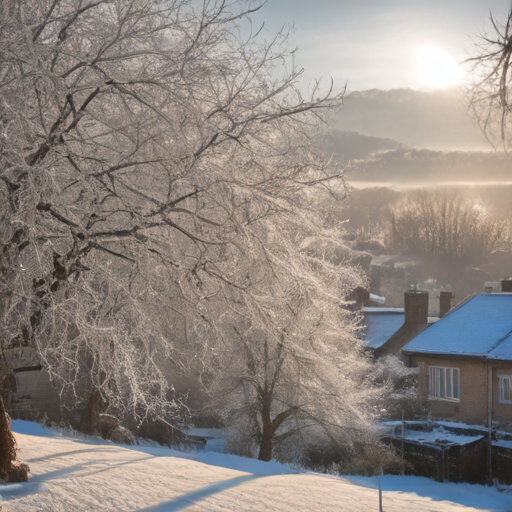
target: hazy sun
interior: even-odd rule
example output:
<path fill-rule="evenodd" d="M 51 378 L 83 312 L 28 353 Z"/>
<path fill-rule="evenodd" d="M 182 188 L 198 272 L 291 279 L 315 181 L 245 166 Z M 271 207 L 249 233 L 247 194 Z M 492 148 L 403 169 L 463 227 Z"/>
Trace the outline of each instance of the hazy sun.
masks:
<path fill-rule="evenodd" d="M 423 85 L 434 88 L 443 88 L 461 83 L 463 74 L 461 69 L 457 63 L 447 54 L 438 48 L 431 46 L 423 46 L 418 49 L 418 56 L 420 79 Z"/>

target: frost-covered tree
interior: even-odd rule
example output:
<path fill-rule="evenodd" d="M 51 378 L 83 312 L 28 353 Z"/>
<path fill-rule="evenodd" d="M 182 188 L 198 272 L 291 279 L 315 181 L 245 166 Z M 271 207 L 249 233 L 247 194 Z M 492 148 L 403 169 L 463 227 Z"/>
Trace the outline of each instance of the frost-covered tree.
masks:
<path fill-rule="evenodd" d="M 259 223 L 250 251 L 257 257 L 247 278 L 251 285 L 241 295 L 232 289 L 216 325 L 220 341 L 214 351 L 211 388 L 212 407 L 224 417 L 232 432 L 231 448 L 244 455 L 256 455 L 260 460 L 271 461 L 274 451 L 290 438 L 294 438 L 294 454 L 282 455 L 288 458 L 299 455 L 301 451 L 297 440 L 320 435 L 335 443 L 351 444 L 357 439 L 370 438 L 376 403 L 382 392 L 372 385 L 370 362 L 361 355 L 356 322 L 344 298 L 361 280 L 357 270 L 349 266 L 333 263 L 333 255 L 343 253 L 345 249 L 336 244 L 336 233 L 314 230 L 296 216 L 281 224 L 272 219 Z"/>
<path fill-rule="evenodd" d="M 301 70 L 279 66 L 289 61 L 282 33 L 269 43 L 239 28 L 259 6 L 251 2 L 126 0 L 1 0 L 0 29 L 0 306 L 2 347 L 34 346 L 67 403 L 75 403 L 97 388 L 114 412 L 141 419 L 147 415 L 177 417 L 180 404 L 173 400 L 168 377 L 184 365 L 203 371 L 221 368 L 226 358 L 220 356 L 231 333 L 238 331 L 243 339 L 257 331 L 275 346 L 268 353 L 281 359 L 279 345 L 293 335 L 293 309 L 301 316 L 299 337 L 305 354 L 297 353 L 295 367 L 309 373 L 308 361 L 326 359 L 345 377 L 348 402 L 360 374 L 328 352 L 339 332 L 343 357 L 362 365 L 349 318 L 337 305 L 341 293 L 358 277 L 299 250 L 302 237 L 333 238 L 322 231 L 322 218 L 314 214 L 319 192 L 335 197 L 345 192 L 342 176 L 311 143 L 325 110 L 340 105 L 341 96 L 321 95 L 317 86 L 305 98 L 295 84 Z"/>
<path fill-rule="evenodd" d="M 440 190 L 433 191 L 413 191 L 406 194 L 403 199 L 391 208 L 389 215 L 390 224 L 388 236 L 388 244 L 391 250 L 430 261 L 449 267 L 451 272 L 454 268 L 480 264 L 491 252 L 507 244 L 508 238 L 507 224 L 494 216 L 488 211 L 471 200 L 459 195 Z"/>
<path fill-rule="evenodd" d="M 511 138 L 511 132 L 510 113 L 512 105 L 511 97 L 512 71 L 512 10 L 510 10 L 504 23 L 500 23 L 499 19 L 491 13 L 490 18 L 492 29 L 478 37 L 471 51 L 471 56 L 465 61 L 470 75 L 470 81 L 467 87 L 469 108 L 479 126 L 491 144 L 496 148 L 501 148 L 506 151 L 510 148 Z"/>

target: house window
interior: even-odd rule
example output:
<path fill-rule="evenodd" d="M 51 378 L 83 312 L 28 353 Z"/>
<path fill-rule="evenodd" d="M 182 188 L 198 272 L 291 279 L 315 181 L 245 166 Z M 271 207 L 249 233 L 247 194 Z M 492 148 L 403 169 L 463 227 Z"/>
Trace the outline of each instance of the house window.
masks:
<path fill-rule="evenodd" d="M 512 379 L 512 375 L 499 375 L 499 402 L 512 403 L 512 394 L 511 389 Z"/>
<path fill-rule="evenodd" d="M 459 387 L 459 369 L 457 368 L 436 367 L 430 366 L 429 369 L 429 395 L 432 397 L 450 400 L 454 400 L 458 401 L 460 398 Z M 510 391 L 510 385 L 509 387 L 509 393 Z"/>

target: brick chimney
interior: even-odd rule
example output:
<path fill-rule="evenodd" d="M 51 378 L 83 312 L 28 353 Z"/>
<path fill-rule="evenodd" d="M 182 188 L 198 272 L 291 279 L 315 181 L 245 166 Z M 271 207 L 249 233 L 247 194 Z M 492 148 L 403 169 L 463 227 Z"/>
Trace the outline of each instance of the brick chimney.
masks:
<path fill-rule="evenodd" d="M 508 293 L 512 292 L 512 279 L 507 278 L 502 280 L 501 281 L 501 288 L 502 292 L 506 292 Z"/>
<path fill-rule="evenodd" d="M 445 316 L 447 312 L 451 309 L 452 305 L 453 293 L 450 291 L 441 291 L 440 293 L 439 314 L 439 318 L 441 318 Z"/>
<path fill-rule="evenodd" d="M 419 325 L 427 324 L 428 320 L 428 308 L 429 294 L 427 291 L 412 290 L 404 292 L 404 301 L 405 319 L 404 324 L 406 327 L 413 328 Z"/>

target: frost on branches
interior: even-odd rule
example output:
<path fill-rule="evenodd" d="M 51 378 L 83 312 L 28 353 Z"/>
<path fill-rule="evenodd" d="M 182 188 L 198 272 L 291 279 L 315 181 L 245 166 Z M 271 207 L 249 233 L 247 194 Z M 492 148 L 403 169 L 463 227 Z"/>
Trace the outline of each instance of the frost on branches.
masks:
<path fill-rule="evenodd" d="M 226 289 L 221 298 L 217 293 L 213 300 L 225 300 L 215 325 L 217 331 L 212 384 L 212 404 L 233 427 L 231 449 L 245 456 L 257 455 L 260 460 L 271 460 L 275 448 L 284 447 L 279 457 L 288 460 L 302 457 L 305 451 L 323 441 L 347 445 L 373 440 L 372 422 L 377 402 L 383 391 L 373 386 L 372 365 L 361 354 L 357 322 L 343 298 L 361 282 L 360 274 L 352 266 L 331 262 L 346 252 L 336 231 L 317 228 L 323 223 L 311 212 L 302 216 L 299 211 L 260 221 L 247 236 L 246 249 L 256 258 L 246 277 L 247 285 L 242 293 L 232 288 Z M 320 191 L 315 197 L 317 201 L 323 199 Z"/>
<path fill-rule="evenodd" d="M 182 407 L 172 392 L 173 374 L 191 368 L 209 384 L 225 379 L 225 390 L 235 391 L 237 405 L 255 413 L 255 397 L 260 397 L 263 437 L 320 422 L 328 432 L 342 424 L 351 428 L 368 419 L 365 406 L 370 392 L 364 379 L 366 361 L 360 358 L 352 319 L 342 307 L 343 293 L 360 282 L 357 272 L 342 263 L 336 267 L 305 249 L 304 240 L 334 243 L 340 239 L 336 225 L 325 231 L 325 219 L 317 207 L 345 194 L 342 175 L 312 144 L 326 111 L 341 104 L 341 95 L 322 94 L 316 85 L 305 98 L 294 84 L 299 74 L 286 50 L 284 33 L 262 44 L 255 33 L 240 37 L 240 27 L 259 6 L 250 2 L 125 0 L 2 0 L 0 22 L 0 303 L 2 347 L 35 346 L 68 407 L 82 406 L 93 389 L 99 390 L 111 413 L 141 421 L 147 414 L 177 421 Z M 286 73 L 283 61 L 292 66 Z"/>
<path fill-rule="evenodd" d="M 511 70 L 512 56 L 512 12 L 510 8 L 503 22 L 500 22 L 499 18 L 491 13 L 489 17 L 492 28 L 489 32 L 478 35 L 470 51 L 470 56 L 465 62 L 469 77 L 468 85 L 466 87 L 466 96 L 468 108 L 477 124 L 493 147 L 506 151 L 510 151 L 512 136 L 510 114 L 512 102 L 511 97 L 511 90 L 512 74 Z"/>

